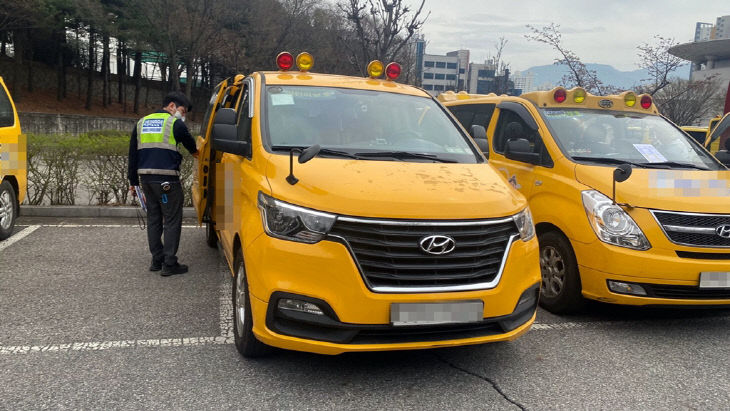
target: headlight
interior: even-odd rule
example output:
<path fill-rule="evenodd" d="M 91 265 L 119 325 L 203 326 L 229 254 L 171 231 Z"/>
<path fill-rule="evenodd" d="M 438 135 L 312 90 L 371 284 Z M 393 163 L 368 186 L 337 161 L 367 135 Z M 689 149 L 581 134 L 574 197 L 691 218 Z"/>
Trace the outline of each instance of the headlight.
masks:
<path fill-rule="evenodd" d="M 648 250 L 651 246 L 644 234 L 634 221 L 620 206 L 616 205 L 606 196 L 595 190 L 582 191 L 582 196 L 584 207 L 590 222 L 599 239 L 606 243 L 638 250 Z"/>
<path fill-rule="evenodd" d="M 282 239 L 312 244 L 321 241 L 330 230 L 336 219 L 335 215 L 312 210 L 286 203 L 259 192 L 258 199 L 258 206 L 261 211 L 265 230 L 268 235 Z"/>
<path fill-rule="evenodd" d="M 523 241 L 527 241 L 534 237 L 535 233 L 535 229 L 531 215 L 529 206 L 522 211 L 512 217 L 518 228 L 520 236 Z"/>

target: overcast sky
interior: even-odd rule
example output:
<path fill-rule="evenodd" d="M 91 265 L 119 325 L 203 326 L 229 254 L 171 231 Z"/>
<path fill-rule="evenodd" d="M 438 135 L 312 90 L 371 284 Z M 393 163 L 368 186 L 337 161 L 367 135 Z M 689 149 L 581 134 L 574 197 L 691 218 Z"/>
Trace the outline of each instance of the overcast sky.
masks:
<path fill-rule="evenodd" d="M 426 52 L 430 54 L 444 54 L 449 51 L 460 49 L 470 49 L 472 62 L 480 63 L 494 54 L 498 37 L 504 36 L 508 41 L 503 54 L 505 61 L 511 64 L 512 70 L 524 70 L 532 66 L 551 64 L 557 55 L 549 46 L 525 39 L 524 34 L 528 33 L 527 24 L 542 27 L 552 22 L 560 24 L 564 46 L 576 53 L 584 63 L 610 64 L 621 71 L 637 70 L 636 46 L 645 42 L 651 42 L 654 35 L 674 38 L 681 43 L 693 40 L 696 21 L 715 24 L 717 16 L 730 15 L 730 0 L 485 0 L 427 0 L 423 9 L 431 13 L 423 28 L 427 43 Z M 420 4 L 420 0 L 405 0 L 411 4 Z"/>

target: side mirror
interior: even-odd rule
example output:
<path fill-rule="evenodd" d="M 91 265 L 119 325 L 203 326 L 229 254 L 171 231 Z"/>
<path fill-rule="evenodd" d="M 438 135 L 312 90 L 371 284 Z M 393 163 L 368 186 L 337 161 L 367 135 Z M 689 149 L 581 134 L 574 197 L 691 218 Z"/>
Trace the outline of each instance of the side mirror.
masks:
<path fill-rule="evenodd" d="M 505 151 L 505 157 L 512 160 L 519 161 L 535 165 L 540 163 L 540 153 L 533 153 L 529 141 L 523 138 L 511 139 L 507 141 Z"/>
<path fill-rule="evenodd" d="M 248 142 L 238 140 L 238 132 L 236 124 L 236 120 L 237 114 L 235 110 L 231 108 L 221 108 L 217 112 L 213 126 L 212 133 L 212 146 L 214 150 L 244 156 L 250 155 L 250 148 Z"/>
<path fill-rule="evenodd" d="M 489 146 L 488 139 L 485 128 L 480 125 L 472 125 L 470 131 L 472 137 L 481 151 L 482 151 L 487 158 L 489 158 Z"/>

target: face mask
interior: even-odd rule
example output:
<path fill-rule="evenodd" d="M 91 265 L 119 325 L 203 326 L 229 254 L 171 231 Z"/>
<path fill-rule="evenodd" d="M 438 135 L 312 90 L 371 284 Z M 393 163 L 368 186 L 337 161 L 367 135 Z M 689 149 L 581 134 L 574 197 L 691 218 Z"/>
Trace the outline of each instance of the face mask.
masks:
<path fill-rule="evenodd" d="M 176 110 L 173 116 L 178 119 L 183 119 L 183 118 L 182 114 L 178 111 Z"/>

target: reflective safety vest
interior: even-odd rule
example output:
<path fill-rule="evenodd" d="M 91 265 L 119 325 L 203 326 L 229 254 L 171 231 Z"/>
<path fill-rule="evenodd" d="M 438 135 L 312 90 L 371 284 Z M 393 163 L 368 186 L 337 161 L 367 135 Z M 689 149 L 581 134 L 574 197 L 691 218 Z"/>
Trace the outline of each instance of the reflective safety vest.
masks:
<path fill-rule="evenodd" d="M 179 170 L 182 157 L 177 148 L 177 143 L 173 134 L 173 126 L 177 119 L 168 113 L 154 113 L 140 119 L 137 124 L 138 174 L 146 174 L 180 176 Z"/>

